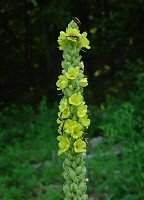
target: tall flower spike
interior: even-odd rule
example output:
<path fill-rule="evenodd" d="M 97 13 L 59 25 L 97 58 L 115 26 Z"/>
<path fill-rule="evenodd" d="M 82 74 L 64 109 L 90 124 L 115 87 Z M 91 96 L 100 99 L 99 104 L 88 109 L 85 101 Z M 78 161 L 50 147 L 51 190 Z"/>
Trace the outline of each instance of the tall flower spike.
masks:
<path fill-rule="evenodd" d="M 83 93 L 84 87 L 88 86 L 88 81 L 84 74 L 84 66 L 79 53 L 82 48 L 90 48 L 89 44 L 89 40 L 87 38 L 87 33 L 85 32 L 81 34 L 77 25 L 76 20 L 72 20 L 69 24 L 65 32 L 63 31 L 60 32 L 60 36 L 58 38 L 59 49 L 63 51 L 62 71 L 62 75 L 59 76 L 56 84 L 58 90 L 62 90 L 63 94 L 63 98 L 60 102 L 57 122 L 59 126 L 58 131 L 60 135 L 56 138 L 59 142 L 59 146 L 58 155 L 64 154 L 65 158 L 63 165 L 64 173 L 63 171 L 63 176 L 65 180 L 65 183 L 63 187 L 64 195 L 64 200 L 87 200 L 88 198 L 86 191 L 87 188 L 86 183 L 86 169 L 85 165 L 86 149 L 86 143 L 84 140 L 84 134 L 90 123 L 90 119 L 88 117 L 88 108 L 84 100 Z"/>

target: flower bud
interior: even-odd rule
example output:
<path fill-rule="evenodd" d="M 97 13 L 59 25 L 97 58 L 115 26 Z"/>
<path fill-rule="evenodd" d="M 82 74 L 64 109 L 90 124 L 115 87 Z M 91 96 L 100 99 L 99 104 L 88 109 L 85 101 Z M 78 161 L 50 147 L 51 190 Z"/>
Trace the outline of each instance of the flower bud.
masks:
<path fill-rule="evenodd" d="M 85 87 L 89 84 L 88 83 L 87 78 L 83 78 L 79 81 L 80 85 L 80 86 Z"/>
<path fill-rule="evenodd" d="M 75 112 L 75 107 L 72 105 L 70 108 L 70 113 L 73 115 Z"/>
<path fill-rule="evenodd" d="M 82 159 L 79 155 L 78 157 L 76 157 L 75 161 L 76 165 L 79 165 Z"/>
<path fill-rule="evenodd" d="M 71 61 L 71 57 L 70 54 L 66 54 L 65 58 L 69 63 Z"/>
<path fill-rule="evenodd" d="M 75 170 L 76 174 L 79 175 L 81 174 L 83 166 L 82 168 L 82 166 L 78 166 Z"/>
<path fill-rule="evenodd" d="M 67 157 L 64 162 L 67 166 L 71 166 L 72 163 Z"/>
<path fill-rule="evenodd" d="M 76 190 L 77 195 L 79 195 L 81 197 L 83 193 L 79 188 L 78 190 Z"/>
<path fill-rule="evenodd" d="M 64 193 L 65 193 L 71 189 L 69 187 L 66 183 L 65 185 L 64 183 L 63 188 Z"/>
<path fill-rule="evenodd" d="M 81 195 L 76 194 L 76 195 L 73 200 L 81 200 L 79 199 L 83 200 L 81 198 Z"/>
<path fill-rule="evenodd" d="M 70 170 L 71 168 L 71 164 L 69 167 L 65 162 L 64 160 L 63 164 L 63 168 L 66 170 Z"/>
<path fill-rule="evenodd" d="M 66 181 L 68 178 L 68 174 L 65 172 L 63 172 L 63 177 Z"/>
<path fill-rule="evenodd" d="M 79 83 L 77 79 L 75 82 L 75 89 L 79 88 Z"/>
<path fill-rule="evenodd" d="M 71 166 L 75 169 L 77 166 L 75 161 L 73 161 Z"/>
<path fill-rule="evenodd" d="M 86 191 L 87 187 L 85 183 L 81 182 L 79 185 L 79 188 L 82 193 L 84 193 Z"/>
<path fill-rule="evenodd" d="M 86 153 L 84 151 L 82 154 L 83 159 L 84 158 L 86 158 Z"/>
<path fill-rule="evenodd" d="M 82 174 L 78 176 L 79 182 L 82 182 L 84 180 L 85 176 L 85 174 Z"/>
<path fill-rule="evenodd" d="M 72 192 L 76 192 L 74 191 L 78 190 L 78 187 L 76 183 L 71 183 L 70 188 Z"/>
<path fill-rule="evenodd" d="M 62 70 L 62 74 L 65 74 L 65 70 Z"/>
<path fill-rule="evenodd" d="M 81 196 L 81 200 L 88 200 L 88 196 L 85 194 Z"/>
<path fill-rule="evenodd" d="M 87 172 L 85 165 L 82 169 L 82 173 L 85 174 L 86 174 L 86 170 Z"/>
<path fill-rule="evenodd" d="M 83 166 L 85 165 L 85 161 L 83 159 L 81 162 L 82 167 Z"/>
<path fill-rule="evenodd" d="M 71 170 L 69 170 L 69 176 L 71 180 L 74 180 L 76 176 L 75 170 L 74 172 L 71 168 Z"/>
<path fill-rule="evenodd" d="M 77 120 L 77 116 L 75 115 L 73 115 L 72 118 L 73 121 L 76 121 Z"/>
<path fill-rule="evenodd" d="M 71 152 L 68 151 L 67 154 L 68 159 L 71 161 L 73 161 L 73 154 L 72 156 Z"/>
<path fill-rule="evenodd" d="M 72 90 L 73 90 L 73 86 L 71 85 L 69 85 L 69 89 Z"/>
<path fill-rule="evenodd" d="M 72 193 L 68 190 L 64 193 L 68 196 L 66 197 L 70 197 L 67 199 L 72 199 Z"/>
<path fill-rule="evenodd" d="M 84 76 L 82 72 L 79 72 L 78 77 L 79 80 L 81 80 Z"/>
<path fill-rule="evenodd" d="M 66 87 L 65 93 L 67 97 L 71 97 L 73 93 L 71 89 L 67 88 Z"/>

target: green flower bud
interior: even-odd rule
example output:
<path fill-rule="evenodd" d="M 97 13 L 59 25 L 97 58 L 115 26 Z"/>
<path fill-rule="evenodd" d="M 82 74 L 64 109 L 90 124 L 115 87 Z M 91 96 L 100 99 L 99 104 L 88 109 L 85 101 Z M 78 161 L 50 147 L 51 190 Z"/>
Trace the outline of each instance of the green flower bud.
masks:
<path fill-rule="evenodd" d="M 71 166 L 72 163 L 67 157 L 64 162 L 64 164 L 68 165 L 66 166 Z"/>
<path fill-rule="evenodd" d="M 68 54 L 66 54 L 65 59 L 66 60 L 69 62 L 71 62 L 71 56 Z"/>
<path fill-rule="evenodd" d="M 83 166 L 82 173 L 86 174 L 86 170 L 87 171 L 85 166 L 84 168 Z"/>
<path fill-rule="evenodd" d="M 85 183 L 83 183 L 83 182 L 79 184 L 80 191 L 82 192 L 82 193 L 86 191 L 87 187 Z"/>
<path fill-rule="evenodd" d="M 68 196 L 66 197 L 69 197 L 69 199 L 72 199 L 72 193 L 68 190 L 64 193 Z"/>
<path fill-rule="evenodd" d="M 76 194 L 80 196 L 81 197 L 83 193 L 80 189 L 78 190 L 76 190 Z M 80 187 L 79 186 L 79 188 L 80 188 Z"/>
<path fill-rule="evenodd" d="M 73 86 L 71 85 L 69 85 L 69 89 L 72 90 L 73 90 Z"/>
<path fill-rule="evenodd" d="M 86 158 L 86 153 L 84 151 L 82 154 L 83 159 Z"/>
<path fill-rule="evenodd" d="M 63 188 L 64 193 L 65 193 L 71 189 L 69 187 L 66 183 L 65 185 L 64 183 Z"/>
<path fill-rule="evenodd" d="M 81 80 L 84 76 L 82 72 L 79 72 L 78 77 L 79 80 Z"/>
<path fill-rule="evenodd" d="M 62 74 L 65 74 L 65 70 L 62 70 Z"/>
<path fill-rule="evenodd" d="M 70 187 L 71 191 L 76 192 L 74 191 L 78 190 L 78 185 L 75 183 L 71 183 Z"/>
<path fill-rule="evenodd" d="M 82 174 L 78 176 L 79 183 L 80 182 L 82 182 L 85 178 L 85 174 Z"/>
<path fill-rule="evenodd" d="M 83 167 L 82 166 L 78 166 L 75 170 L 77 175 L 80 175 L 82 173 L 82 169 Z"/>
<path fill-rule="evenodd" d="M 71 166 L 75 169 L 77 166 L 75 161 L 73 161 Z"/>
<path fill-rule="evenodd" d="M 81 163 L 82 166 L 85 165 L 85 161 L 82 160 Z"/>
<path fill-rule="evenodd" d="M 78 80 L 76 80 L 72 82 L 72 85 L 74 89 L 77 89 L 79 87 L 79 83 Z"/>
<path fill-rule="evenodd" d="M 81 87 L 79 88 L 78 88 L 80 93 L 83 93 L 83 88 Z"/>
<path fill-rule="evenodd" d="M 77 184 L 79 183 L 79 180 L 77 176 L 76 176 L 74 180 L 72 181 Z"/>
<path fill-rule="evenodd" d="M 73 91 L 71 89 L 67 88 L 66 87 L 65 93 L 67 97 L 71 97 L 73 93 Z"/>
<path fill-rule="evenodd" d="M 76 121 L 77 120 L 77 116 L 75 115 L 73 115 L 72 118 L 73 121 Z"/>
<path fill-rule="evenodd" d="M 75 106 L 72 105 L 70 108 L 70 113 L 73 115 L 75 112 L 76 111 Z"/>
<path fill-rule="evenodd" d="M 79 156 L 77 157 L 76 157 L 75 161 L 76 165 L 79 165 L 81 162 L 82 158 Z"/>
<path fill-rule="evenodd" d="M 88 200 L 88 196 L 85 194 L 81 196 L 81 200 Z"/>
<path fill-rule="evenodd" d="M 74 180 L 76 176 L 75 170 L 74 172 L 72 169 L 69 171 L 69 176 L 71 180 Z"/>
<path fill-rule="evenodd" d="M 73 161 L 73 156 L 69 153 L 68 152 L 67 157 L 68 159 L 72 161 Z"/>
<path fill-rule="evenodd" d="M 69 179 L 68 174 L 64 172 L 63 175 L 63 176 L 65 180 Z"/>

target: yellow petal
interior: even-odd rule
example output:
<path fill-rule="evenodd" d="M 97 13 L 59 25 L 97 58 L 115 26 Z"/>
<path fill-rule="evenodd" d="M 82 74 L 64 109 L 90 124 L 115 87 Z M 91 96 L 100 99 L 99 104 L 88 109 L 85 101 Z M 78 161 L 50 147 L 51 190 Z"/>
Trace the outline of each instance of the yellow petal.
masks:
<path fill-rule="evenodd" d="M 82 139 L 78 139 L 78 141 L 77 139 L 75 143 L 74 141 L 74 149 L 76 153 L 86 152 L 86 144 Z"/>
<path fill-rule="evenodd" d="M 71 67 L 71 69 L 70 67 L 66 73 L 66 78 L 70 79 L 74 79 L 78 76 L 79 70 L 79 68 L 78 67 L 74 68 Z"/>
<path fill-rule="evenodd" d="M 86 115 L 87 111 L 87 106 L 84 104 L 82 104 L 78 106 L 77 111 L 77 116 L 80 117 L 84 117 Z"/>
<path fill-rule="evenodd" d="M 80 105 L 82 102 L 82 95 L 80 94 L 76 94 L 76 93 L 72 95 L 69 99 L 69 103 L 76 106 Z"/>
<path fill-rule="evenodd" d="M 87 78 L 84 78 L 80 80 L 80 84 L 82 87 L 86 87 L 88 84 Z"/>

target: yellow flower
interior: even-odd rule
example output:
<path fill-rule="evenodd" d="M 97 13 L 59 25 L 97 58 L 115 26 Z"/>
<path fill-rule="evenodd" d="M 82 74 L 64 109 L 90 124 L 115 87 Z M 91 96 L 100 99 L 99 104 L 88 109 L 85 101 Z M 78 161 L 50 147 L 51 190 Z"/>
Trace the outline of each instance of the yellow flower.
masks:
<path fill-rule="evenodd" d="M 57 88 L 58 86 L 57 90 L 60 90 L 65 88 L 68 87 L 68 82 L 67 78 L 66 78 L 62 75 L 61 75 L 58 77 L 59 79 L 56 83 Z"/>
<path fill-rule="evenodd" d="M 69 105 L 68 104 L 67 100 L 63 98 L 60 102 L 59 109 L 61 112 L 65 109 L 67 109 L 65 108 Z"/>
<path fill-rule="evenodd" d="M 80 105 L 79 105 L 77 109 L 77 116 L 80 117 L 84 117 L 86 115 L 87 111 L 87 107 L 84 103 Z"/>
<path fill-rule="evenodd" d="M 87 128 L 90 124 L 90 119 L 88 119 L 88 115 L 87 114 L 83 117 L 81 117 L 80 116 L 79 121 L 83 126 Z"/>
<path fill-rule="evenodd" d="M 61 50 L 63 50 L 65 46 L 66 40 L 67 39 L 66 34 L 66 33 L 62 31 L 61 30 L 60 35 L 58 38 L 58 44 L 60 45 L 59 48 Z"/>
<path fill-rule="evenodd" d="M 74 141 L 74 151 L 77 153 L 86 152 L 86 144 L 82 139 L 78 139 L 78 141 L 77 139 L 75 143 Z"/>
<path fill-rule="evenodd" d="M 62 116 L 61 116 L 63 119 L 68 118 L 70 114 L 70 110 L 68 106 L 62 111 Z"/>
<path fill-rule="evenodd" d="M 70 134 L 73 133 L 74 130 L 77 125 L 77 122 L 69 119 L 65 122 L 64 128 L 66 133 Z"/>
<path fill-rule="evenodd" d="M 77 124 L 77 125 L 74 129 L 73 133 L 71 133 L 72 137 L 77 139 L 77 138 L 81 137 L 83 133 L 82 128 L 83 127 L 79 124 Z"/>
<path fill-rule="evenodd" d="M 69 104 L 68 106 L 68 101 L 66 99 L 62 99 L 60 102 L 59 109 L 61 113 L 60 117 L 62 117 L 64 119 L 69 117 L 70 113 Z"/>
<path fill-rule="evenodd" d="M 70 146 L 70 142 L 66 137 L 62 136 L 58 136 L 57 139 L 59 142 L 59 146 L 58 155 L 60 155 L 67 151 L 68 150 Z"/>
<path fill-rule="evenodd" d="M 90 49 L 89 43 L 90 43 L 88 39 L 86 38 L 87 34 L 86 32 L 83 32 L 80 37 L 80 45 L 82 49 L 83 47 L 89 49 Z"/>
<path fill-rule="evenodd" d="M 76 106 L 80 105 L 82 102 L 82 95 L 80 94 L 76 94 L 76 93 L 72 95 L 69 99 L 69 103 Z"/>
<path fill-rule="evenodd" d="M 79 39 L 80 33 L 78 29 L 72 28 L 68 28 L 66 32 L 67 38 L 69 40 L 74 41 L 72 42 L 77 42 L 77 39 Z"/>
<path fill-rule="evenodd" d="M 66 73 L 66 78 L 70 79 L 74 79 L 78 76 L 79 70 L 79 68 L 78 67 L 74 68 L 71 67 L 71 69 L 70 67 Z"/>
<path fill-rule="evenodd" d="M 80 86 L 85 87 L 89 84 L 88 83 L 87 78 L 84 78 L 79 81 L 80 85 Z"/>

